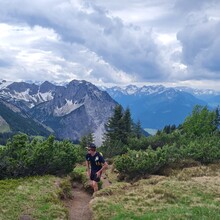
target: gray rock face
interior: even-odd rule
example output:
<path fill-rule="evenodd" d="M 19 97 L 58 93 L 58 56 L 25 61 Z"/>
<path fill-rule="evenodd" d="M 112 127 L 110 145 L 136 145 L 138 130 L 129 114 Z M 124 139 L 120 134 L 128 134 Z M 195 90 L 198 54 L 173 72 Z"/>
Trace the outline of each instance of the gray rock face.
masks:
<path fill-rule="evenodd" d="M 74 80 L 65 86 L 56 86 L 49 82 L 45 82 L 40 85 L 30 84 L 22 82 L 12 83 L 0 89 L 0 96 L 2 97 L 10 103 L 12 103 L 30 115 L 35 119 L 49 127 L 52 128 L 58 138 L 64 139 L 69 139 L 74 141 L 79 140 L 82 135 L 85 135 L 91 132 L 95 135 L 96 144 L 100 145 L 102 140 L 102 136 L 104 132 L 104 125 L 112 115 L 114 109 L 117 104 L 108 94 L 107 92 L 99 90 L 96 86 L 88 82 Z"/>

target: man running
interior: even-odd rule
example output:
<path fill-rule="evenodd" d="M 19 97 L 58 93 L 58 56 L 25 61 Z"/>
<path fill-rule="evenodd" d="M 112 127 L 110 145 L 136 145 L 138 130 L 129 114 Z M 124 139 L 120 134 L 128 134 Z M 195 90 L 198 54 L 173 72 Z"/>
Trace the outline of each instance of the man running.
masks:
<path fill-rule="evenodd" d="M 103 170 L 104 172 L 106 168 L 107 170 L 108 165 L 106 161 L 105 161 L 103 157 L 100 153 L 96 151 L 96 145 L 92 143 L 87 147 L 88 154 L 87 152 L 86 159 L 86 161 L 87 173 L 90 178 L 91 182 L 92 180 L 92 185 L 94 192 L 98 191 L 98 181 L 99 183 Z"/>

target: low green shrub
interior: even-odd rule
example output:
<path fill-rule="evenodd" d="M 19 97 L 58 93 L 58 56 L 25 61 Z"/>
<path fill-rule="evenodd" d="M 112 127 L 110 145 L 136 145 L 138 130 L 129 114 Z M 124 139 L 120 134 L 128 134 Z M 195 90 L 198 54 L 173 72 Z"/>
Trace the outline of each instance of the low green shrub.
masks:
<path fill-rule="evenodd" d="M 53 136 L 47 137 L 49 138 L 43 141 L 38 139 L 33 139 L 31 142 L 26 134 L 19 134 L 14 136 L 13 136 L 12 140 L 8 141 L 6 146 L 0 152 L 0 179 L 9 178 L 13 178 L 34 175 L 39 175 L 50 174 L 61 175 L 69 173 L 73 168 L 77 160 L 77 153 L 76 149 L 74 145 L 68 141 L 55 141 Z"/>
<path fill-rule="evenodd" d="M 144 151 L 127 150 L 129 151 L 127 153 L 117 157 L 115 160 L 115 166 L 116 168 L 120 173 L 122 175 L 125 177 L 132 178 L 139 176 L 141 176 L 151 174 L 157 171 L 167 163 L 167 157 L 168 159 L 167 153 L 168 151 L 159 148 L 156 150 L 148 149 Z"/>
<path fill-rule="evenodd" d="M 212 163 L 220 160 L 220 140 L 218 136 L 207 136 L 209 137 L 198 138 L 194 140 L 189 141 L 188 145 L 181 147 L 181 154 L 182 154 L 184 158 L 190 158 L 200 162 L 206 164 Z"/>
<path fill-rule="evenodd" d="M 187 144 L 185 140 L 184 141 L 180 148 L 180 143 L 171 145 L 172 146 L 166 145 L 161 148 L 156 148 L 155 150 L 151 148 L 144 150 L 128 150 L 128 152 L 120 156 L 117 156 L 115 160 L 115 167 L 120 173 L 119 178 L 128 178 L 132 179 L 139 176 L 143 176 L 151 174 L 155 174 L 168 173 L 172 171 L 167 170 L 165 171 L 166 168 L 177 168 L 182 169 L 182 168 L 200 164 L 207 164 L 216 162 L 220 161 L 220 141 L 219 136 L 215 135 L 202 138 L 189 139 Z"/>

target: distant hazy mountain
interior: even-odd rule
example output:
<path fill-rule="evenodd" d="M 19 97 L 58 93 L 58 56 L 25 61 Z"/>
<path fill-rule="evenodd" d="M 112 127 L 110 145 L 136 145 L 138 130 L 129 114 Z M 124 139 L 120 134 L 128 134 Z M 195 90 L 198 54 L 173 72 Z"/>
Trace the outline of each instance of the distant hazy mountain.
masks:
<path fill-rule="evenodd" d="M 183 89 L 173 88 L 167 88 L 161 85 L 157 86 L 144 86 L 140 88 L 134 85 L 130 85 L 124 88 L 117 87 L 105 88 L 105 89 L 115 100 L 121 104 L 124 108 L 129 107 L 131 111 L 134 120 L 140 120 L 143 128 L 162 129 L 165 125 L 174 124 L 178 125 L 184 121 L 185 117 L 191 113 L 193 108 L 196 104 L 203 105 L 207 105 L 209 104 L 205 101 L 196 97 L 191 91 L 191 93 L 183 91 Z"/>
<path fill-rule="evenodd" d="M 177 87 L 178 90 L 187 92 L 204 101 L 208 104 L 208 106 L 215 108 L 215 107 L 220 106 L 220 92 L 214 91 L 216 90 L 206 89 L 194 89 L 186 87 Z"/>
<path fill-rule="evenodd" d="M 193 108 L 196 104 L 217 107 L 220 103 L 220 93 L 210 90 L 202 90 L 192 89 L 185 87 L 171 88 L 167 88 L 163 86 L 147 86 L 139 87 L 131 85 L 124 88 L 116 87 L 109 88 L 99 89 L 94 85 L 88 82 L 74 80 L 61 86 L 47 81 L 42 83 L 37 84 L 24 82 L 12 82 L 0 81 L 0 97 L 1 101 L 0 108 L 0 128 L 5 131 L 13 129 L 14 125 L 11 124 L 10 118 L 18 117 L 14 121 L 21 125 L 27 119 L 33 120 L 32 124 L 36 124 L 40 126 L 44 125 L 56 134 L 57 137 L 63 139 L 78 140 L 81 136 L 93 131 L 95 135 L 96 143 L 99 144 L 102 142 L 102 137 L 104 130 L 104 125 L 112 114 L 117 102 L 121 104 L 124 108 L 129 107 L 131 111 L 134 121 L 140 120 L 143 128 L 160 129 L 169 124 L 174 124 L 178 125 L 184 121 L 185 117 L 191 113 Z M 16 116 L 3 117 L 3 113 L 9 112 Z M 11 109 L 6 112 L 5 108 Z"/>
<path fill-rule="evenodd" d="M 78 140 L 83 135 L 93 132 L 95 135 L 96 143 L 99 144 L 101 143 L 104 130 L 104 125 L 112 114 L 117 103 L 110 97 L 108 93 L 99 89 L 94 85 L 88 82 L 74 80 L 64 86 L 55 85 L 47 81 L 39 85 L 26 83 L 27 82 L 10 82 L 2 81 L 0 85 L 0 97 L 7 102 L 13 104 L 21 110 L 29 115 L 34 119 L 47 126 L 53 129 L 57 137 L 63 139 Z"/>

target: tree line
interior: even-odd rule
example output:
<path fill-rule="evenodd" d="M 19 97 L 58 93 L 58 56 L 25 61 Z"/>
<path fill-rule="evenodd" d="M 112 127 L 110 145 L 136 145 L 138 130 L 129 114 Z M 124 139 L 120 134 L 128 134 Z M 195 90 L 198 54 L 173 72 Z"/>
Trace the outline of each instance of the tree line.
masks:
<path fill-rule="evenodd" d="M 126 114 L 120 114 L 116 111 L 107 125 L 108 127 L 106 137 L 102 151 L 114 157 L 115 166 L 122 176 L 129 178 L 133 178 L 139 176 L 149 174 L 156 173 L 168 166 L 178 165 L 181 161 L 192 160 L 197 162 L 206 164 L 220 161 L 220 134 L 219 130 L 220 120 L 219 109 L 213 110 L 209 110 L 207 106 L 202 106 L 196 105 L 190 115 L 186 117 L 184 122 L 177 127 L 174 125 L 168 125 L 166 126 L 154 136 L 146 137 L 142 134 L 141 136 L 137 136 L 137 134 L 130 124 L 129 130 L 126 126 L 130 120 L 124 119 Z"/>
<path fill-rule="evenodd" d="M 167 125 L 154 136 L 146 136 L 141 126 L 140 120 L 136 123 L 133 122 L 129 108 L 123 110 L 122 105 L 117 105 L 114 112 L 106 124 L 106 131 L 104 136 L 103 145 L 97 150 L 101 151 L 106 158 L 112 158 L 121 177 L 126 178 L 133 178 L 148 174 L 157 173 L 165 167 L 179 164 L 183 161 L 190 160 L 206 164 L 220 161 L 220 136 L 219 127 L 220 123 L 219 108 L 213 111 L 203 106 L 195 106 L 192 112 L 181 125 L 177 126 L 173 125 Z M 74 167 L 77 162 L 84 161 L 85 153 L 85 148 L 89 143 L 95 141 L 92 133 L 82 137 L 79 146 L 67 140 L 56 141 L 54 136 L 50 136 L 46 139 L 32 138 L 25 134 L 21 133 L 15 135 L 11 138 L 9 138 L 5 146 L 0 147 L 0 179 L 7 178 L 14 178 L 33 175 L 42 175 L 46 174 L 63 175 L 69 173 Z"/>

